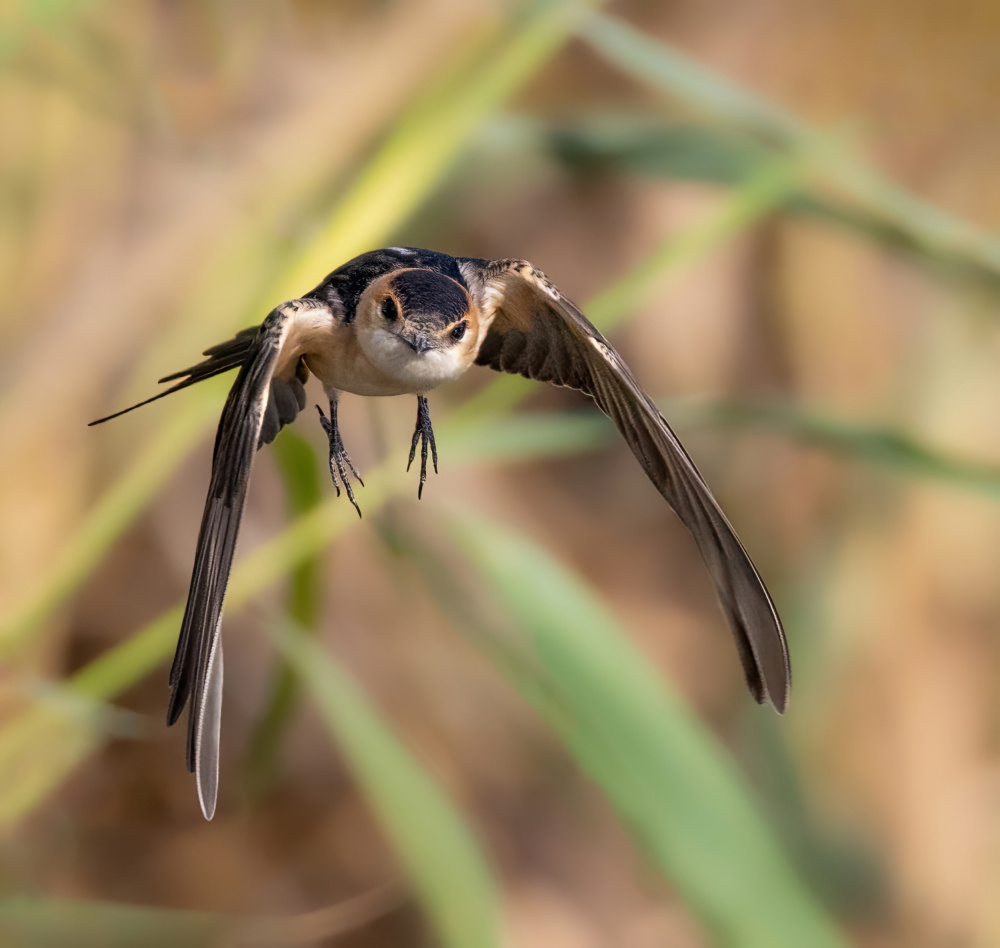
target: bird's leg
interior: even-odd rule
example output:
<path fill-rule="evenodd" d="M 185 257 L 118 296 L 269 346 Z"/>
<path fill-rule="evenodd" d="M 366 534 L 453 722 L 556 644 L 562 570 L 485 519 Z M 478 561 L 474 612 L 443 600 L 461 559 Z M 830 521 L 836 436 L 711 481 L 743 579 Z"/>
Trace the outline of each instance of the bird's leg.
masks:
<path fill-rule="evenodd" d="M 408 472 L 414 460 L 418 441 L 419 438 L 421 445 L 421 467 L 418 491 L 418 500 L 422 495 L 422 490 L 427 477 L 428 444 L 431 452 L 435 474 L 438 470 L 438 456 L 426 398 L 418 394 L 418 410 L 415 430 L 413 435 L 407 468 Z"/>
<path fill-rule="evenodd" d="M 350 501 L 361 517 L 360 508 L 355 498 L 350 480 L 350 474 L 364 487 L 363 481 L 356 469 L 344 445 L 339 431 L 337 414 L 339 393 L 335 393 L 330 399 L 330 419 L 326 418 L 320 406 L 316 406 L 320 416 L 320 422 L 329 439 L 329 463 L 332 480 L 339 498 L 342 484 Z"/>

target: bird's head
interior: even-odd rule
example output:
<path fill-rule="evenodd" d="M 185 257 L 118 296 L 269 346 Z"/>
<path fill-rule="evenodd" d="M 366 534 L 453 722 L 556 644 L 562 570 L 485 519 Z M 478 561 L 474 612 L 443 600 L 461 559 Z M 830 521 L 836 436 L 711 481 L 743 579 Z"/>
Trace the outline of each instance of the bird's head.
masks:
<path fill-rule="evenodd" d="M 391 376 L 418 384 L 425 380 L 427 389 L 459 376 L 471 365 L 478 347 L 478 322 L 476 310 L 466 289 L 458 282 L 442 274 L 426 269 L 409 268 L 394 271 L 373 282 L 361 297 L 356 318 L 358 338 L 365 355 L 382 371 Z"/>

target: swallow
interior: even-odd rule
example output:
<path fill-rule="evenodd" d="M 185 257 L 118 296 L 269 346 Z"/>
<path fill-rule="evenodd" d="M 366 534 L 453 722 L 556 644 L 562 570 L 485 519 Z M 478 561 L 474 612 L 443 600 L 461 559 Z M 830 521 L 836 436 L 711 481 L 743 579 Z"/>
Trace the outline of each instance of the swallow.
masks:
<path fill-rule="evenodd" d="M 542 272 L 525 260 L 458 257 L 416 248 L 388 248 L 362 254 L 332 272 L 311 292 L 275 307 L 260 325 L 238 332 L 233 339 L 205 350 L 203 362 L 159 380 L 177 384 L 140 403 L 91 423 L 98 424 L 223 372 L 239 370 L 223 410 L 215 441 L 208 495 L 198 538 L 191 583 L 169 680 L 168 726 L 175 723 L 189 703 L 187 766 L 195 775 L 200 805 L 207 820 L 213 817 L 217 798 L 223 671 L 221 617 L 254 456 L 306 407 L 305 382 L 311 373 L 321 382 L 329 402 L 329 418 L 316 406 L 329 443 L 329 468 L 338 497 L 342 488 L 360 515 L 351 480 L 362 481 L 339 435 L 337 410 L 341 392 L 365 396 L 416 395 L 417 417 L 409 454 L 408 470 L 420 448 L 419 498 L 427 478 L 428 452 L 436 472 L 438 459 L 426 394 L 477 365 L 584 392 L 612 419 L 650 481 L 693 534 L 732 630 L 749 689 L 759 704 L 769 700 L 780 713 L 786 707 L 791 675 L 786 639 L 775 606 L 759 574 L 690 456 L 618 353 L 584 315 Z"/>

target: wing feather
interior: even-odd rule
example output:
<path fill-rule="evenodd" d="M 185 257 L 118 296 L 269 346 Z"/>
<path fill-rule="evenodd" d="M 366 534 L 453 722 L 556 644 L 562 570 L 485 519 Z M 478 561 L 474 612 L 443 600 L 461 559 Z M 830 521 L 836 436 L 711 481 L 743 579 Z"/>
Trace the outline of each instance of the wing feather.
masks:
<path fill-rule="evenodd" d="M 171 694 L 167 715 L 168 724 L 174 724 L 190 700 L 187 752 L 187 768 L 196 774 L 199 797 L 206 819 L 213 816 L 217 794 L 219 732 L 222 692 L 222 653 L 220 633 L 222 611 L 246 498 L 253 458 L 259 443 L 266 415 L 275 403 L 270 397 L 276 365 L 294 319 L 294 304 L 287 304 L 272 311 L 253 336 L 225 405 L 216 436 L 210 485 L 198 539 L 190 589 L 170 677 Z"/>
<path fill-rule="evenodd" d="M 645 394 L 618 353 L 576 307 L 539 271 L 523 260 L 492 261 L 463 258 L 458 264 L 482 313 L 493 320 L 477 356 L 477 363 L 501 371 L 580 390 L 588 395 L 613 420 L 651 481 L 692 533 L 715 584 L 721 603 L 730 623 L 749 687 L 756 700 L 770 699 L 780 712 L 785 709 L 790 683 L 790 661 L 781 622 L 762 579 L 691 458 L 649 396 Z"/>
<path fill-rule="evenodd" d="M 175 372 L 160 379 L 160 383 L 181 380 L 169 388 L 145 400 L 109 415 L 89 423 L 90 426 L 101 424 L 202 381 L 241 366 L 246 359 L 260 328 L 255 326 L 239 331 L 234 338 L 205 350 L 202 354 L 209 357 L 197 364 L 181 371 Z"/>

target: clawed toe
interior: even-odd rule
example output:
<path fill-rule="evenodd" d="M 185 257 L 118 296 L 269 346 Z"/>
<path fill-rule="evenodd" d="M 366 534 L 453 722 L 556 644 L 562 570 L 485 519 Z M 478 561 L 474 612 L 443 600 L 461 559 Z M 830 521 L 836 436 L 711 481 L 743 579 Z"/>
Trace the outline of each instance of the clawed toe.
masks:
<path fill-rule="evenodd" d="M 317 405 L 321 425 L 328 436 L 330 449 L 329 462 L 331 476 L 338 498 L 341 493 L 341 485 L 360 518 L 361 511 L 355 497 L 350 479 L 352 475 L 364 487 L 363 480 L 356 469 L 342 441 L 337 421 L 337 399 L 330 399 L 330 419 L 325 416 L 321 407 Z"/>
<path fill-rule="evenodd" d="M 415 458 L 418 440 L 421 446 L 421 466 L 418 490 L 418 499 L 422 499 L 422 490 L 427 478 L 428 445 L 431 453 L 435 473 L 438 473 L 438 458 L 435 439 L 429 413 L 428 403 L 424 396 L 418 396 L 418 409 L 416 426 L 412 439 L 407 468 L 408 472 Z"/>

